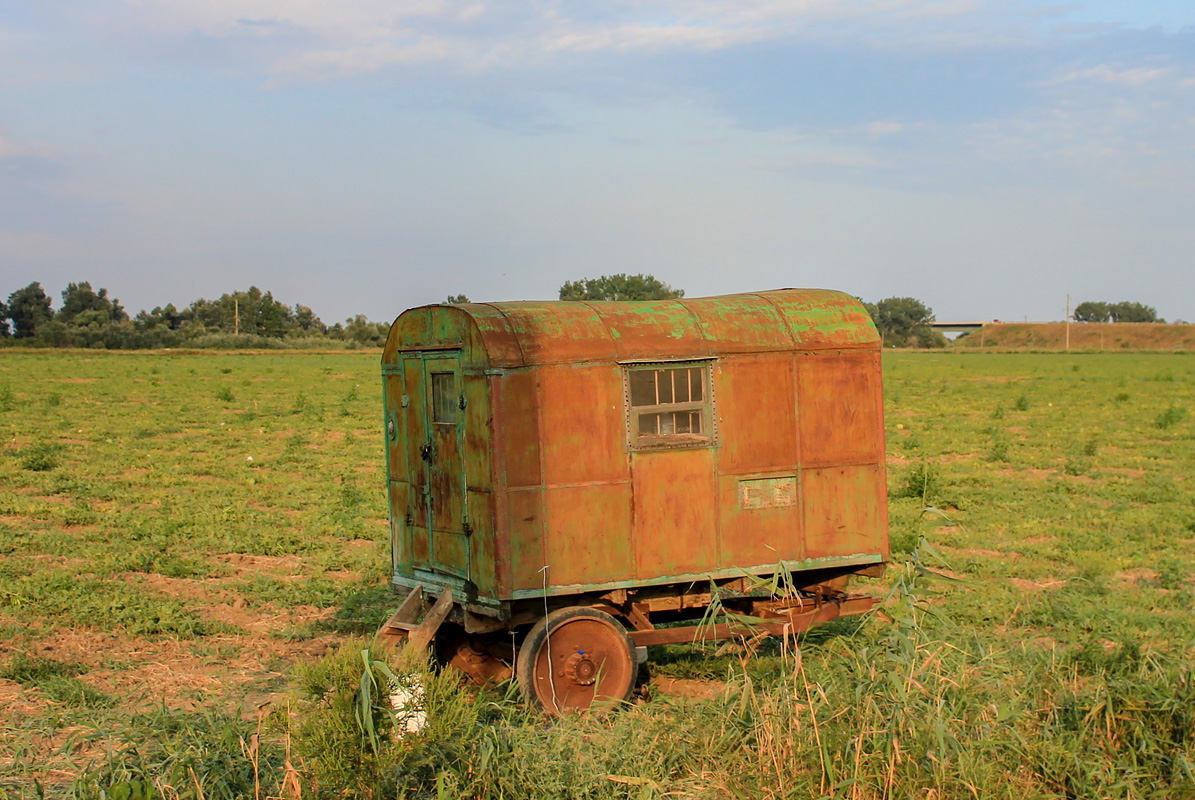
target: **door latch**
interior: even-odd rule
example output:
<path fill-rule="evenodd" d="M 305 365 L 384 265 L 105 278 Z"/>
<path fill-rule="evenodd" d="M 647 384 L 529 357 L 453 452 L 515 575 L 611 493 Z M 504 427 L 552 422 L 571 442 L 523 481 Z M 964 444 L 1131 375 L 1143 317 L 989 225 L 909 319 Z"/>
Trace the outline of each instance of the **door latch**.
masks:
<path fill-rule="evenodd" d="M 430 462 L 434 457 L 434 448 L 433 443 L 429 442 L 420 446 L 420 453 L 422 460 Z"/>
<path fill-rule="evenodd" d="M 467 538 L 473 534 L 473 528 L 470 522 L 466 520 L 462 522 L 462 531 Z"/>

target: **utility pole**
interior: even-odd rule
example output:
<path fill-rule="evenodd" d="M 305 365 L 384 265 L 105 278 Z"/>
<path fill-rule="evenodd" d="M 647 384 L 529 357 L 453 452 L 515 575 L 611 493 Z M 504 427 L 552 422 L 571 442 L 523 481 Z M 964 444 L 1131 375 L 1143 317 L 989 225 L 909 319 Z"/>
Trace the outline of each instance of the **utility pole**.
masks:
<path fill-rule="evenodd" d="M 239 335 L 239 298 L 234 297 L 234 335 Z"/>
<path fill-rule="evenodd" d="M 1069 351 L 1070 347 L 1070 324 L 1071 320 L 1070 303 L 1070 296 L 1067 292 L 1066 301 L 1066 350 Z"/>

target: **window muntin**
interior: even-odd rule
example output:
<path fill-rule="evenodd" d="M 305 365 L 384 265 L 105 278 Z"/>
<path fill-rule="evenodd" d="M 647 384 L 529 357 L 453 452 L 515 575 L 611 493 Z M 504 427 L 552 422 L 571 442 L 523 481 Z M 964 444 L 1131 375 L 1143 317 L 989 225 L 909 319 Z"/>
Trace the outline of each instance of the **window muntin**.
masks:
<path fill-rule="evenodd" d="M 435 423 L 455 425 L 457 421 L 458 405 L 455 388 L 455 374 L 451 372 L 431 372 L 433 419 Z"/>
<path fill-rule="evenodd" d="M 651 364 L 626 368 L 626 395 L 628 418 L 628 444 L 633 449 L 649 449 L 708 445 L 713 443 L 713 419 L 710 386 L 710 366 L 708 362 L 699 363 L 687 362 L 682 364 Z"/>

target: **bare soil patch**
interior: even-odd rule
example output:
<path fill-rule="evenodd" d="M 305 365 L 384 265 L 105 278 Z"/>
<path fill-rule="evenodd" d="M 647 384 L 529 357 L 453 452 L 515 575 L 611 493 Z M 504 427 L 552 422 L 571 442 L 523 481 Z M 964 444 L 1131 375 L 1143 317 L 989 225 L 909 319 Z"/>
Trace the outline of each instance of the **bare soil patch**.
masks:
<path fill-rule="evenodd" d="M 688 679 L 680 679 L 663 676 L 656 676 L 651 679 L 650 685 L 652 690 L 662 695 L 689 699 L 706 700 L 713 699 L 726 690 L 726 683 L 719 681 Z"/>

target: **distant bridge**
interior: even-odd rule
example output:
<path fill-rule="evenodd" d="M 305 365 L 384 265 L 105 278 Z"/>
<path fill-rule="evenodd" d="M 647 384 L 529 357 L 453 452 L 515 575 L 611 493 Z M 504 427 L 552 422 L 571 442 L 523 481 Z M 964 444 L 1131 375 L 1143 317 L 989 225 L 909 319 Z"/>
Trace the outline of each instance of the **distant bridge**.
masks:
<path fill-rule="evenodd" d="M 929 324 L 931 328 L 940 332 L 954 332 L 961 333 L 979 330 L 985 325 L 990 323 L 982 321 L 951 321 L 949 322 L 933 322 Z"/>

